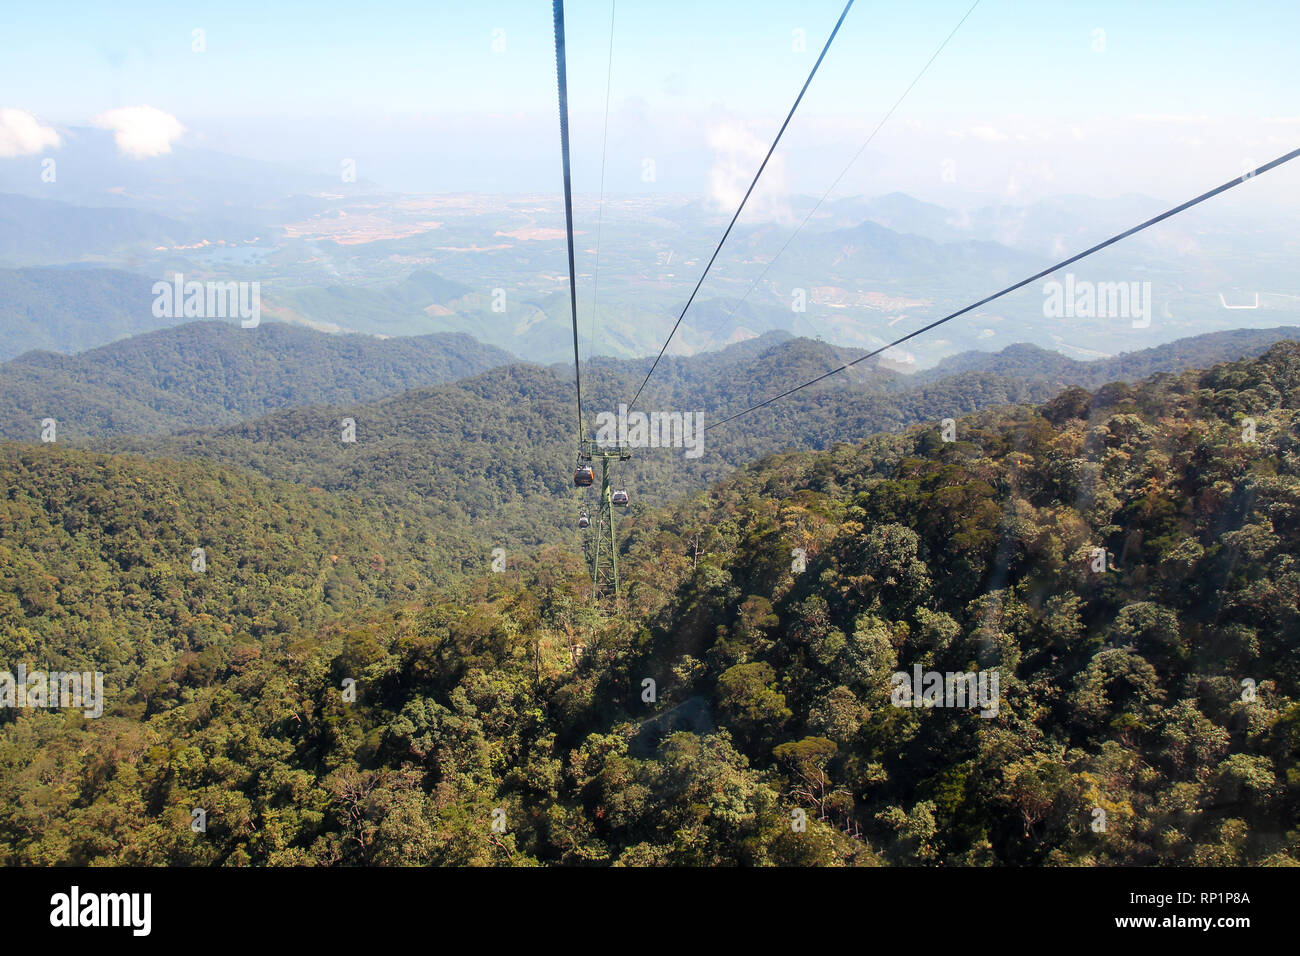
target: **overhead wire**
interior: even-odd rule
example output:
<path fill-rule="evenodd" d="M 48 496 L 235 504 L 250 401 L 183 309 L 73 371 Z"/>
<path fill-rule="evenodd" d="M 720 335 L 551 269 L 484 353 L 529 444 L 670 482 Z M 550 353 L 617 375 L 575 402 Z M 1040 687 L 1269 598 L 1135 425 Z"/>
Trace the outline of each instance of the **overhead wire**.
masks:
<path fill-rule="evenodd" d="M 765 169 L 832 44 L 855 0 L 848 0 L 833 29 L 766 155 L 718 244 L 659 353 L 640 386 L 627 406 L 629 410 L 633 409 L 639 396 L 656 369 L 695 298 Z"/>
<path fill-rule="evenodd" d="M 724 319 L 724 323 L 736 314 L 754 290 L 804 227 L 822 206 L 831 193 L 840 183 L 909 94 L 919 82 L 982 0 L 976 0 L 949 33 L 920 71 L 872 131 L 868 137 L 816 203 L 786 240 L 781 248 L 764 267 Z"/>
<path fill-rule="evenodd" d="M 1297 149 L 1187 201 L 1003 289 L 905 335 L 852 361 L 744 409 L 736 414 L 706 426 L 705 431 L 724 425 L 761 408 L 766 407 L 790 395 L 833 376 L 958 317 L 1010 293 L 1169 218 L 1290 161 L 1300 155 L 1300 149 Z"/>
<path fill-rule="evenodd" d="M 553 0 L 553 9 L 559 104 L 568 261 L 575 368 L 575 378 L 578 424 L 578 445 L 580 454 L 585 435 L 583 423 L 575 265 L 573 215 L 568 120 L 567 80 L 563 0 Z"/>

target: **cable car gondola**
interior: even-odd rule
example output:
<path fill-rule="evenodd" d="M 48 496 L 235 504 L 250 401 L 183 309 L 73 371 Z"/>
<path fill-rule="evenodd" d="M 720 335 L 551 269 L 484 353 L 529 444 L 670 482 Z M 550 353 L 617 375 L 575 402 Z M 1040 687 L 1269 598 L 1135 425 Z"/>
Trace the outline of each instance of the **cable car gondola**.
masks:
<path fill-rule="evenodd" d="M 613 492 L 611 502 L 614 506 L 625 507 L 629 506 L 629 496 L 626 490 L 618 490 Z"/>
<path fill-rule="evenodd" d="M 578 526 L 580 529 L 584 529 L 588 527 L 590 523 L 588 515 L 585 512 L 580 515 L 578 522 Z"/>
<path fill-rule="evenodd" d="M 592 485 L 594 481 L 594 468 L 590 465 L 582 465 L 575 470 L 574 477 L 574 485 L 577 487 L 588 487 Z"/>

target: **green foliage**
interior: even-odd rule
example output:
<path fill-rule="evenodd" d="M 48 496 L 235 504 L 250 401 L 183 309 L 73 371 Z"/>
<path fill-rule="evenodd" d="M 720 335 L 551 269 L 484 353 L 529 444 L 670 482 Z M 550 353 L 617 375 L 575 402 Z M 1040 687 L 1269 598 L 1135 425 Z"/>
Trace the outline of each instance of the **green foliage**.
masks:
<path fill-rule="evenodd" d="M 345 458 L 331 464 L 335 488 L 323 494 L 211 465 L 16 446 L 5 449 L 1 566 L 5 656 L 41 654 L 95 662 L 115 640 L 127 688 L 99 721 L 65 711 L 11 714 L 0 727 L 0 861 L 11 864 L 744 865 L 1249 865 L 1300 860 L 1300 566 L 1300 346 L 1278 345 L 1258 359 L 1060 398 L 1050 405 L 980 411 L 957 421 L 957 442 L 936 441 L 934 426 L 761 461 L 670 508 L 633 517 L 625 546 L 628 603 L 619 615 L 586 605 L 583 569 L 570 551 L 554 549 L 416 600 L 419 562 L 404 545 L 424 532 L 427 512 L 383 510 L 401 487 L 398 455 L 366 464 L 392 480 L 366 509 L 348 502 Z M 981 718 L 977 708 L 895 706 L 891 677 L 913 669 L 999 673 L 998 714 Z M 196 586 L 174 570 L 192 537 L 220 528 L 237 568 Z M 277 436 L 261 468 L 302 479 L 321 466 Z M 335 552 L 350 575 L 333 605 L 315 568 Z M 460 454 L 474 456 L 464 419 L 437 425 L 460 433 Z M 207 833 L 190 830 L 192 808 L 207 809 Z"/>
<path fill-rule="evenodd" d="M 265 650 L 345 609 L 413 597 L 433 583 L 440 556 L 421 542 L 422 535 L 404 536 L 400 517 L 366 503 L 192 461 L 177 462 L 95 454 L 54 446 L 0 445 L 0 649 L 7 664 L 104 671 L 111 697 L 130 712 L 168 707 L 189 687 L 206 684 L 253 660 Z M 204 570 L 196 571 L 194 549 L 204 550 Z"/>
<path fill-rule="evenodd" d="M 271 321 L 249 330 L 224 321 L 194 322 L 131 338 L 72 356 L 32 351 L 0 366 L 0 436 L 15 441 L 35 441 L 42 418 L 54 417 L 59 423 L 59 441 L 80 443 L 90 436 L 155 433 L 227 424 L 291 406 L 362 402 L 414 388 L 447 382 L 512 362 L 510 354 L 478 343 L 465 334 L 440 334 L 394 339 L 327 334 Z"/>

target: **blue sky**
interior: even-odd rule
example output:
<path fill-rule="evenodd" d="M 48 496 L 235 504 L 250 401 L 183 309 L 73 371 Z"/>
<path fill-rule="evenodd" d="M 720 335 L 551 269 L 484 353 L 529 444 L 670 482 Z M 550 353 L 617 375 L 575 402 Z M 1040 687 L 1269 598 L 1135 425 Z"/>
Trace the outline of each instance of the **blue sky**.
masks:
<path fill-rule="evenodd" d="M 11 4 L 0 40 L 0 106 L 24 110 L 55 126 L 83 125 L 112 108 L 147 105 L 175 116 L 187 130 L 177 143 L 286 162 L 315 171 L 336 171 L 340 157 L 356 158 L 361 176 L 405 190 L 533 191 L 554 188 L 555 90 L 549 2 L 428 2 L 314 3 L 225 1 L 219 3 Z M 972 193 L 1178 192 L 1219 183 L 1248 159 L 1263 161 L 1300 144 L 1299 4 L 1292 2 L 982 2 L 844 183 L 844 192 Z M 722 153 L 742 167 L 753 148 L 771 137 L 840 11 L 839 0 L 682 3 L 622 0 L 615 21 L 608 183 L 610 190 L 708 192 Z M 970 5 L 971 0 L 857 1 L 791 129 L 773 187 L 821 194 Z M 610 2 L 573 0 L 566 6 L 578 189 L 596 188 L 609 42 Z M 192 51 L 193 30 L 205 30 L 206 52 Z M 657 164 L 654 184 L 641 179 L 647 157 Z M 795 29 L 806 30 L 806 51 L 792 49 Z M 940 177 L 945 159 L 958 171 L 956 184 Z"/>

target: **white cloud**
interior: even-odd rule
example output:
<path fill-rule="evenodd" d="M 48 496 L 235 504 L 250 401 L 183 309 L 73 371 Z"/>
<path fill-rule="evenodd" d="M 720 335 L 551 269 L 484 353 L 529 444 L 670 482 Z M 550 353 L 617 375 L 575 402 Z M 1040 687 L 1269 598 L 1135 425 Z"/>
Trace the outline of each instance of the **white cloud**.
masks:
<path fill-rule="evenodd" d="M 118 150 L 131 158 L 142 159 L 170 153 L 172 144 L 185 130 L 182 124 L 172 115 L 150 106 L 134 106 L 110 110 L 94 118 L 93 123 L 100 128 L 112 130 Z"/>
<path fill-rule="evenodd" d="M 714 126 L 708 134 L 708 143 L 715 156 L 709 176 L 709 199 L 727 211 L 734 212 L 743 198 L 769 147 L 757 138 L 742 123 L 732 122 Z M 777 151 L 767 165 L 745 209 L 756 217 L 784 221 L 792 220 L 792 214 L 788 204 L 788 190 L 785 160 Z"/>
<path fill-rule="evenodd" d="M 999 142 L 1007 140 L 1008 135 L 990 126 L 983 125 L 974 127 L 970 131 L 971 135 L 986 142 Z"/>
<path fill-rule="evenodd" d="M 46 149 L 59 147 L 62 139 L 54 128 L 42 124 L 35 116 L 22 110 L 11 108 L 2 108 L 0 112 L 0 158 L 10 158 L 41 153 Z"/>

